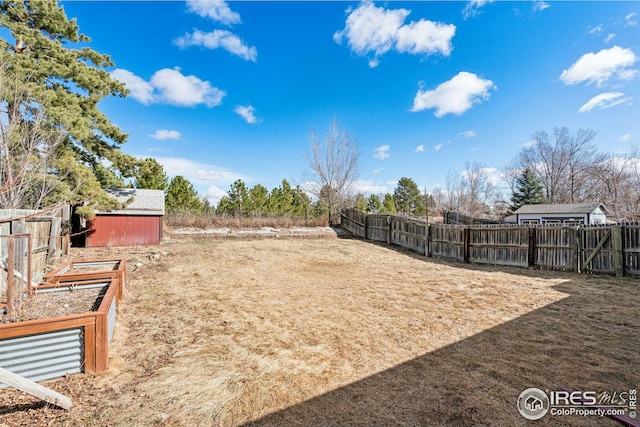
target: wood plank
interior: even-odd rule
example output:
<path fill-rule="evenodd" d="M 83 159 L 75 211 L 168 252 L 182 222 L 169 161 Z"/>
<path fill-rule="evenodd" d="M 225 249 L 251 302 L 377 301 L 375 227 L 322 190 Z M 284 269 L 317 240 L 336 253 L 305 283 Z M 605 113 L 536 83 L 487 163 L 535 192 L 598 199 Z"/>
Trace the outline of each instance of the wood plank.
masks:
<path fill-rule="evenodd" d="M 94 323 L 84 326 L 84 372 L 95 373 L 96 371 L 96 357 L 95 350 L 96 348 L 95 331 L 96 326 L 94 321 Z"/>
<path fill-rule="evenodd" d="M 624 277 L 624 258 L 623 249 L 622 226 L 614 226 L 612 230 L 612 236 L 613 258 L 613 264 L 616 277 Z"/>
<path fill-rule="evenodd" d="M 12 338 L 18 336 L 29 335 L 66 329 L 81 327 L 87 325 L 95 324 L 95 311 L 89 313 L 53 318 L 40 319 L 22 322 L 4 324 L 0 325 L 0 339 Z"/>
<path fill-rule="evenodd" d="M 49 403 L 60 407 L 64 409 L 69 410 L 74 406 L 70 398 L 57 392 L 11 372 L 3 368 L 0 368 L 0 381 L 17 389 L 39 398 Z"/>
<path fill-rule="evenodd" d="M 604 244 L 611 235 L 611 229 L 608 229 L 604 236 L 603 236 L 587 259 L 583 264 L 585 268 L 595 257 L 600 249 L 602 248 Z"/>
<path fill-rule="evenodd" d="M 101 371 L 107 369 L 108 353 L 108 321 L 106 313 L 100 313 L 96 316 L 95 333 L 95 348 L 96 370 Z"/>

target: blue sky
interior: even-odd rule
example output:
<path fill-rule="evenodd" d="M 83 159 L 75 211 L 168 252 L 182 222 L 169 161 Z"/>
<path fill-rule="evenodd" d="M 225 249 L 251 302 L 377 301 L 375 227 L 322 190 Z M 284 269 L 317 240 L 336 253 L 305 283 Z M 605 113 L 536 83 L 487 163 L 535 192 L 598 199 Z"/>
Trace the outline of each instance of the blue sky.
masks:
<path fill-rule="evenodd" d="M 581 128 L 597 131 L 596 144 L 602 150 L 620 154 L 640 138 L 640 1 L 548 2 L 536 1 L 404 2 L 220 1 L 62 2 L 68 17 L 76 17 L 81 31 L 92 39 L 89 46 L 113 58 L 112 76 L 125 83 L 132 93 L 127 97 L 102 100 L 101 109 L 130 136 L 122 150 L 136 156 L 157 158 L 170 176 L 182 175 L 193 182 L 199 192 L 216 202 L 239 177 L 250 186 L 260 183 L 272 189 L 283 179 L 302 185 L 307 167 L 304 157 L 312 128 L 323 138 L 334 117 L 362 147 L 361 174 L 357 187 L 365 193 L 392 192 L 400 177 L 412 177 L 421 188 L 444 187 L 448 171 L 462 172 L 465 162 L 482 162 L 493 174 L 517 154 L 537 130 L 565 126 L 574 131 Z"/>

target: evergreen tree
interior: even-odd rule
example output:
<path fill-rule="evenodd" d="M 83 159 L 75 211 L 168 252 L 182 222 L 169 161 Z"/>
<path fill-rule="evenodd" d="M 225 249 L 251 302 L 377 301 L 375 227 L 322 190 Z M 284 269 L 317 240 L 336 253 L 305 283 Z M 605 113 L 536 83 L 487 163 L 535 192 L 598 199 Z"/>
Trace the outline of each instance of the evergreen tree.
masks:
<path fill-rule="evenodd" d="M 532 169 L 526 168 L 520 176 L 516 180 L 516 188 L 511 197 L 511 208 L 510 212 L 513 212 L 524 205 L 531 204 L 539 204 L 544 203 L 543 189 L 540 180 Z"/>
<path fill-rule="evenodd" d="M 257 184 L 249 190 L 250 210 L 250 216 L 262 216 L 267 213 L 268 205 L 269 192 L 267 188 L 260 184 Z"/>
<path fill-rule="evenodd" d="M 197 192 L 192 184 L 188 180 L 181 176 L 177 176 L 172 179 L 168 187 L 165 198 L 165 205 L 168 213 L 192 213 L 196 214 L 201 213 L 203 207 L 202 202 Z"/>
<path fill-rule="evenodd" d="M 251 208 L 249 198 L 249 193 L 245 183 L 240 179 L 238 179 L 232 184 L 230 189 L 228 192 L 228 198 L 231 205 L 233 209 L 233 215 L 241 217 L 242 216 L 247 216 L 250 212 Z"/>
<path fill-rule="evenodd" d="M 148 158 L 140 163 L 134 185 L 134 188 L 160 190 L 165 191 L 168 186 L 168 178 L 161 164 L 152 158 Z"/>
<path fill-rule="evenodd" d="M 218 203 L 216 210 L 216 214 L 218 215 L 225 216 L 232 216 L 233 214 L 233 207 L 229 200 L 228 196 L 224 195 L 225 196 L 222 196 Z"/>
<path fill-rule="evenodd" d="M 397 210 L 394 199 L 392 195 L 388 193 L 386 193 L 382 204 L 382 208 L 380 212 L 380 213 L 384 214 L 393 215 L 397 214 Z"/>
<path fill-rule="evenodd" d="M 419 215 L 424 215 L 424 210 L 423 199 L 416 183 L 411 178 L 403 177 L 399 181 L 394 191 L 393 197 L 395 204 L 395 206 L 399 213 L 404 216 Z"/>
<path fill-rule="evenodd" d="M 361 193 L 360 193 L 356 195 L 354 202 L 354 208 L 362 212 L 366 212 L 367 210 L 367 201 L 363 194 Z"/>
<path fill-rule="evenodd" d="M 367 200 L 366 205 L 366 209 L 367 213 L 374 214 L 375 214 L 379 213 L 382 209 L 382 203 L 380 199 L 377 195 L 373 194 L 371 194 Z"/>
<path fill-rule="evenodd" d="M 3 68 L 3 83 L 0 87 L 0 101 L 6 102 L 6 120 L 11 126 L 28 127 L 36 111 L 44 115 L 44 126 L 62 131 L 66 138 L 58 148 L 51 172 L 63 178 L 64 183 L 56 191 L 55 198 L 87 201 L 94 207 L 114 207 L 114 200 L 100 189 L 101 183 L 114 184 L 114 179 L 131 178 L 137 163 L 136 159 L 121 152 L 119 147 L 126 141 L 126 135 L 112 123 L 98 108 L 99 101 L 108 96 L 125 96 L 127 92 L 122 84 L 112 79 L 104 68 L 114 65 L 109 57 L 82 45 L 90 39 L 81 34 L 75 19 L 68 19 L 62 7 L 52 0 L 9 0 L 0 2 L 0 26 L 8 30 L 12 37 L 0 36 L 0 63 L 9 65 Z M 106 172 L 102 161 L 110 163 L 112 174 Z"/>
<path fill-rule="evenodd" d="M 294 195 L 293 206 L 293 213 L 294 217 L 299 218 L 303 218 L 307 219 L 309 216 L 309 212 L 311 209 L 311 201 L 309 197 L 300 187 L 301 186 L 297 186 L 293 191 Z"/>

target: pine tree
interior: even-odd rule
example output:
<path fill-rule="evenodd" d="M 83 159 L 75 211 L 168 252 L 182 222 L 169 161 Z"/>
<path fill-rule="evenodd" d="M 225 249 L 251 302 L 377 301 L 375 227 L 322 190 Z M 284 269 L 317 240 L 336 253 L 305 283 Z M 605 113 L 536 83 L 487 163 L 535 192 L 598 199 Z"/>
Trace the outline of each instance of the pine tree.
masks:
<path fill-rule="evenodd" d="M 539 204 L 544 203 L 543 189 L 540 181 L 533 170 L 527 167 L 520 176 L 516 180 L 516 188 L 511 197 L 511 208 L 510 212 L 514 212 L 522 206 L 530 204 Z"/>
<path fill-rule="evenodd" d="M 392 195 L 388 193 L 386 193 L 382 204 L 382 208 L 380 212 L 380 213 L 384 214 L 393 215 L 397 214 L 397 210 L 394 199 Z"/>
<path fill-rule="evenodd" d="M 377 195 L 373 194 L 371 194 L 367 200 L 366 204 L 367 210 L 366 208 L 367 213 L 374 214 L 376 214 L 380 212 L 382 208 L 382 203 L 380 199 Z"/>
<path fill-rule="evenodd" d="M 111 79 L 105 67 L 114 65 L 109 57 L 82 45 L 89 42 L 89 38 L 81 34 L 75 19 L 68 19 L 62 7 L 52 0 L 15 0 L 0 2 L 0 26 L 11 32 L 11 37 L 0 36 L 0 64 L 9 64 L 3 68 L 3 83 L 0 87 L 0 101 L 6 102 L 6 119 L 9 124 L 21 127 L 29 127 L 35 114 L 44 114 L 44 126 L 62 131 L 66 138 L 56 151 L 56 161 L 50 171 L 63 178 L 64 183 L 56 191 L 56 197 L 90 202 L 95 207 L 113 206 L 114 199 L 109 198 L 101 188 L 101 184 L 114 183 L 118 179 L 132 177 L 137 163 L 136 159 L 121 152 L 120 147 L 127 137 L 98 108 L 99 102 L 107 96 L 125 96 L 127 92 L 122 84 Z M 101 165 L 105 160 L 112 166 L 109 172 Z"/>
<path fill-rule="evenodd" d="M 181 176 L 177 176 L 172 179 L 168 187 L 165 198 L 165 204 L 166 208 L 169 213 L 192 213 L 197 214 L 201 212 L 203 207 L 202 202 L 192 183 L 183 177 Z"/>
<path fill-rule="evenodd" d="M 267 188 L 260 184 L 257 184 L 249 190 L 250 210 L 250 216 L 264 216 L 267 212 L 268 206 L 268 200 L 269 192 Z"/>
<path fill-rule="evenodd" d="M 362 193 L 360 193 L 356 195 L 354 202 L 354 208 L 362 212 L 366 212 L 367 210 L 367 203 L 366 199 Z"/>
<path fill-rule="evenodd" d="M 161 164 L 152 158 L 148 158 L 141 162 L 138 168 L 134 185 L 134 188 L 160 190 L 165 191 L 168 186 L 168 178 Z"/>
<path fill-rule="evenodd" d="M 416 183 L 411 178 L 403 177 L 399 181 L 394 191 L 393 197 L 396 209 L 404 216 L 419 215 L 424 215 L 424 209 L 423 200 L 419 189 Z"/>
<path fill-rule="evenodd" d="M 233 209 L 233 215 L 237 217 L 248 216 L 251 210 L 249 196 L 249 192 L 245 184 L 240 178 L 232 184 L 230 189 L 228 192 L 228 198 L 231 205 Z"/>

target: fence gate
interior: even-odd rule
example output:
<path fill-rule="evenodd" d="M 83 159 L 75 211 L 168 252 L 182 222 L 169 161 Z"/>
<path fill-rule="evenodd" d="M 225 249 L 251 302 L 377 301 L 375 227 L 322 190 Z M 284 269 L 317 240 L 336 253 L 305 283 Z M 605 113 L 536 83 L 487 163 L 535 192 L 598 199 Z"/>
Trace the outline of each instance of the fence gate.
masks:
<path fill-rule="evenodd" d="M 579 258 L 582 272 L 591 273 L 623 275 L 623 258 L 622 229 L 620 226 L 608 227 L 588 226 L 580 228 L 579 250 L 580 254 Z"/>

